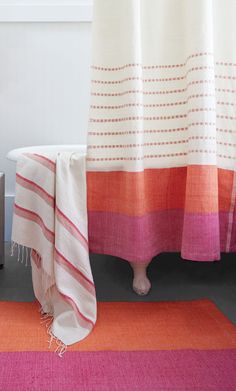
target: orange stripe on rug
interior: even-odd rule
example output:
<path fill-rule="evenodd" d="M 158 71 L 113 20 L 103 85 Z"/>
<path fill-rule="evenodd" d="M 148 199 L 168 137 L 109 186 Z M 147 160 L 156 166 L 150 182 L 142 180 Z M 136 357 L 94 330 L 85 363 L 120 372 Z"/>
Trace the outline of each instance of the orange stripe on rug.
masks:
<path fill-rule="evenodd" d="M 236 328 L 217 308 L 210 300 L 197 300 L 196 301 L 176 302 L 98 302 L 98 320 L 92 333 L 84 340 L 67 348 L 71 351 L 89 351 L 112 350 L 116 351 L 149 350 L 202 349 L 227 349 L 236 348 Z M 0 321 L 0 352 L 23 351 L 48 351 L 48 336 L 44 325 L 40 324 L 39 304 L 35 303 L 0 302 L 0 311 L 2 315 Z"/>

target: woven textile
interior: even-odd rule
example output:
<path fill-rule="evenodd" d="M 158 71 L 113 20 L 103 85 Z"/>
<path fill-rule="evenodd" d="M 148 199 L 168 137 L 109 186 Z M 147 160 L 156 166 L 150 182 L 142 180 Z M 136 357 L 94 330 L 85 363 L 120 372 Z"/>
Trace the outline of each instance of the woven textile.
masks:
<path fill-rule="evenodd" d="M 21 156 L 17 162 L 16 183 L 16 192 L 12 235 L 13 245 L 18 243 L 18 256 L 27 259 L 29 247 L 31 250 L 30 255 L 34 293 L 42 307 L 43 321 L 48 322 L 48 332 L 52 340 L 56 338 L 65 345 L 70 345 L 86 337 L 93 328 L 96 321 L 96 298 L 88 251 L 87 228 L 86 185 L 85 157 L 77 153 L 65 153 L 51 155 L 27 154 Z M 67 348 L 61 344 L 61 353 Z"/>
<path fill-rule="evenodd" d="M 0 389 L 7 391 L 17 390 L 64 391 L 76 390 L 83 391 L 108 391 L 112 390 L 123 391 L 129 390 L 144 391 L 160 390 L 171 391 L 175 390 L 188 391 L 234 391 L 236 384 L 236 328 L 216 307 L 213 303 L 207 300 L 184 302 L 98 302 L 98 319 L 94 330 L 90 337 L 68 348 L 68 352 L 60 359 L 45 346 L 46 333 L 44 328 L 40 327 L 36 303 L 0 302 L 0 312 L 5 314 L 0 321 Z"/>
<path fill-rule="evenodd" d="M 200 261 L 220 260 L 220 252 L 236 251 L 236 224 L 235 213 L 236 179 L 235 173 L 236 161 L 236 28 L 234 19 L 236 4 L 234 0 L 180 0 L 176 1 L 168 0 L 95 0 L 94 10 L 91 103 L 88 143 L 87 173 L 88 183 L 89 238 L 91 251 L 115 255 L 130 261 L 143 262 L 149 261 L 160 252 L 180 251 L 183 258 Z"/>

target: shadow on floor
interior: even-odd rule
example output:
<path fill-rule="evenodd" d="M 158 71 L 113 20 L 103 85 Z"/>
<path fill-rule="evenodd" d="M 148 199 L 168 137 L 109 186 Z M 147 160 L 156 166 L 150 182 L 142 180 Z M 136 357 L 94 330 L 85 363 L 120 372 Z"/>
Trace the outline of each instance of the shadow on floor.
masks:
<path fill-rule="evenodd" d="M 137 296 L 132 290 L 132 272 L 131 268 L 127 262 L 118 258 L 106 255 L 91 254 L 90 258 L 97 294 L 98 301 L 161 301 L 188 300 L 204 298 L 211 299 L 226 316 L 236 325 L 236 254 L 222 254 L 222 261 L 210 262 L 197 262 L 187 261 L 180 258 L 179 254 L 173 253 L 164 254 L 164 253 L 154 258 L 148 269 L 148 275 L 152 282 L 152 289 L 148 296 L 144 297 Z M 33 301 L 34 297 L 31 279 L 31 268 L 25 266 L 17 261 L 15 257 L 10 257 L 10 244 L 6 242 L 6 256 L 4 269 L 0 271 L 0 300 L 19 301 Z"/>

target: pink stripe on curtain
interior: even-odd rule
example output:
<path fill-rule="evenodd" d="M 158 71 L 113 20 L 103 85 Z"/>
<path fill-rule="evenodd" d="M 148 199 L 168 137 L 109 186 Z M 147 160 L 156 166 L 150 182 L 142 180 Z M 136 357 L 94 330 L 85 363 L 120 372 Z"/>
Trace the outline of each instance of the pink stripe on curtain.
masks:
<path fill-rule="evenodd" d="M 233 251 L 236 242 L 233 236 L 235 221 L 235 186 L 230 183 L 225 186 L 220 170 L 231 177 L 236 170 L 236 117 L 234 112 L 236 89 L 236 56 L 233 14 L 236 10 L 235 2 L 230 0 L 225 4 L 217 2 L 212 9 L 212 2 L 203 0 L 182 2 L 151 0 L 147 2 L 140 0 L 130 0 L 110 1 L 96 0 L 94 9 L 91 101 L 88 139 L 87 176 L 88 181 L 89 237 L 91 251 L 119 256 L 129 261 L 146 262 L 162 251 L 179 251 L 184 259 L 207 261 L 220 259 L 220 251 Z M 183 178 L 173 186 L 173 177 L 175 168 Z M 175 209 L 168 206 L 174 197 L 182 200 Z M 154 200 L 150 213 L 144 211 L 156 194 L 156 210 Z M 221 205 L 231 198 L 231 204 L 221 211 Z M 173 170 L 169 177 L 162 174 L 168 169 Z M 214 42 L 225 42 L 225 45 L 215 45 Z M 152 177 L 148 174 L 151 170 L 155 173 Z M 111 173 L 110 177 L 105 178 L 105 173 Z M 121 172 L 124 178 L 119 182 Z"/>

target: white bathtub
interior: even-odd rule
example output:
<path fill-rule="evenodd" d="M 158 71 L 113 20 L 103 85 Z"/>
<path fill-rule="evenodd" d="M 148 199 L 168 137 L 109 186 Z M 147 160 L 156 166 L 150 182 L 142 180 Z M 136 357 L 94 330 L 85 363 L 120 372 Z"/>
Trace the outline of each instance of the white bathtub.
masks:
<path fill-rule="evenodd" d="M 10 151 L 7 155 L 8 160 L 16 161 L 21 154 L 26 153 L 38 153 L 69 152 L 81 152 L 81 154 L 85 154 L 87 149 L 87 146 L 83 144 L 80 144 L 76 145 L 54 145 L 34 146 L 26 147 L 22 148 L 18 148 Z"/>

